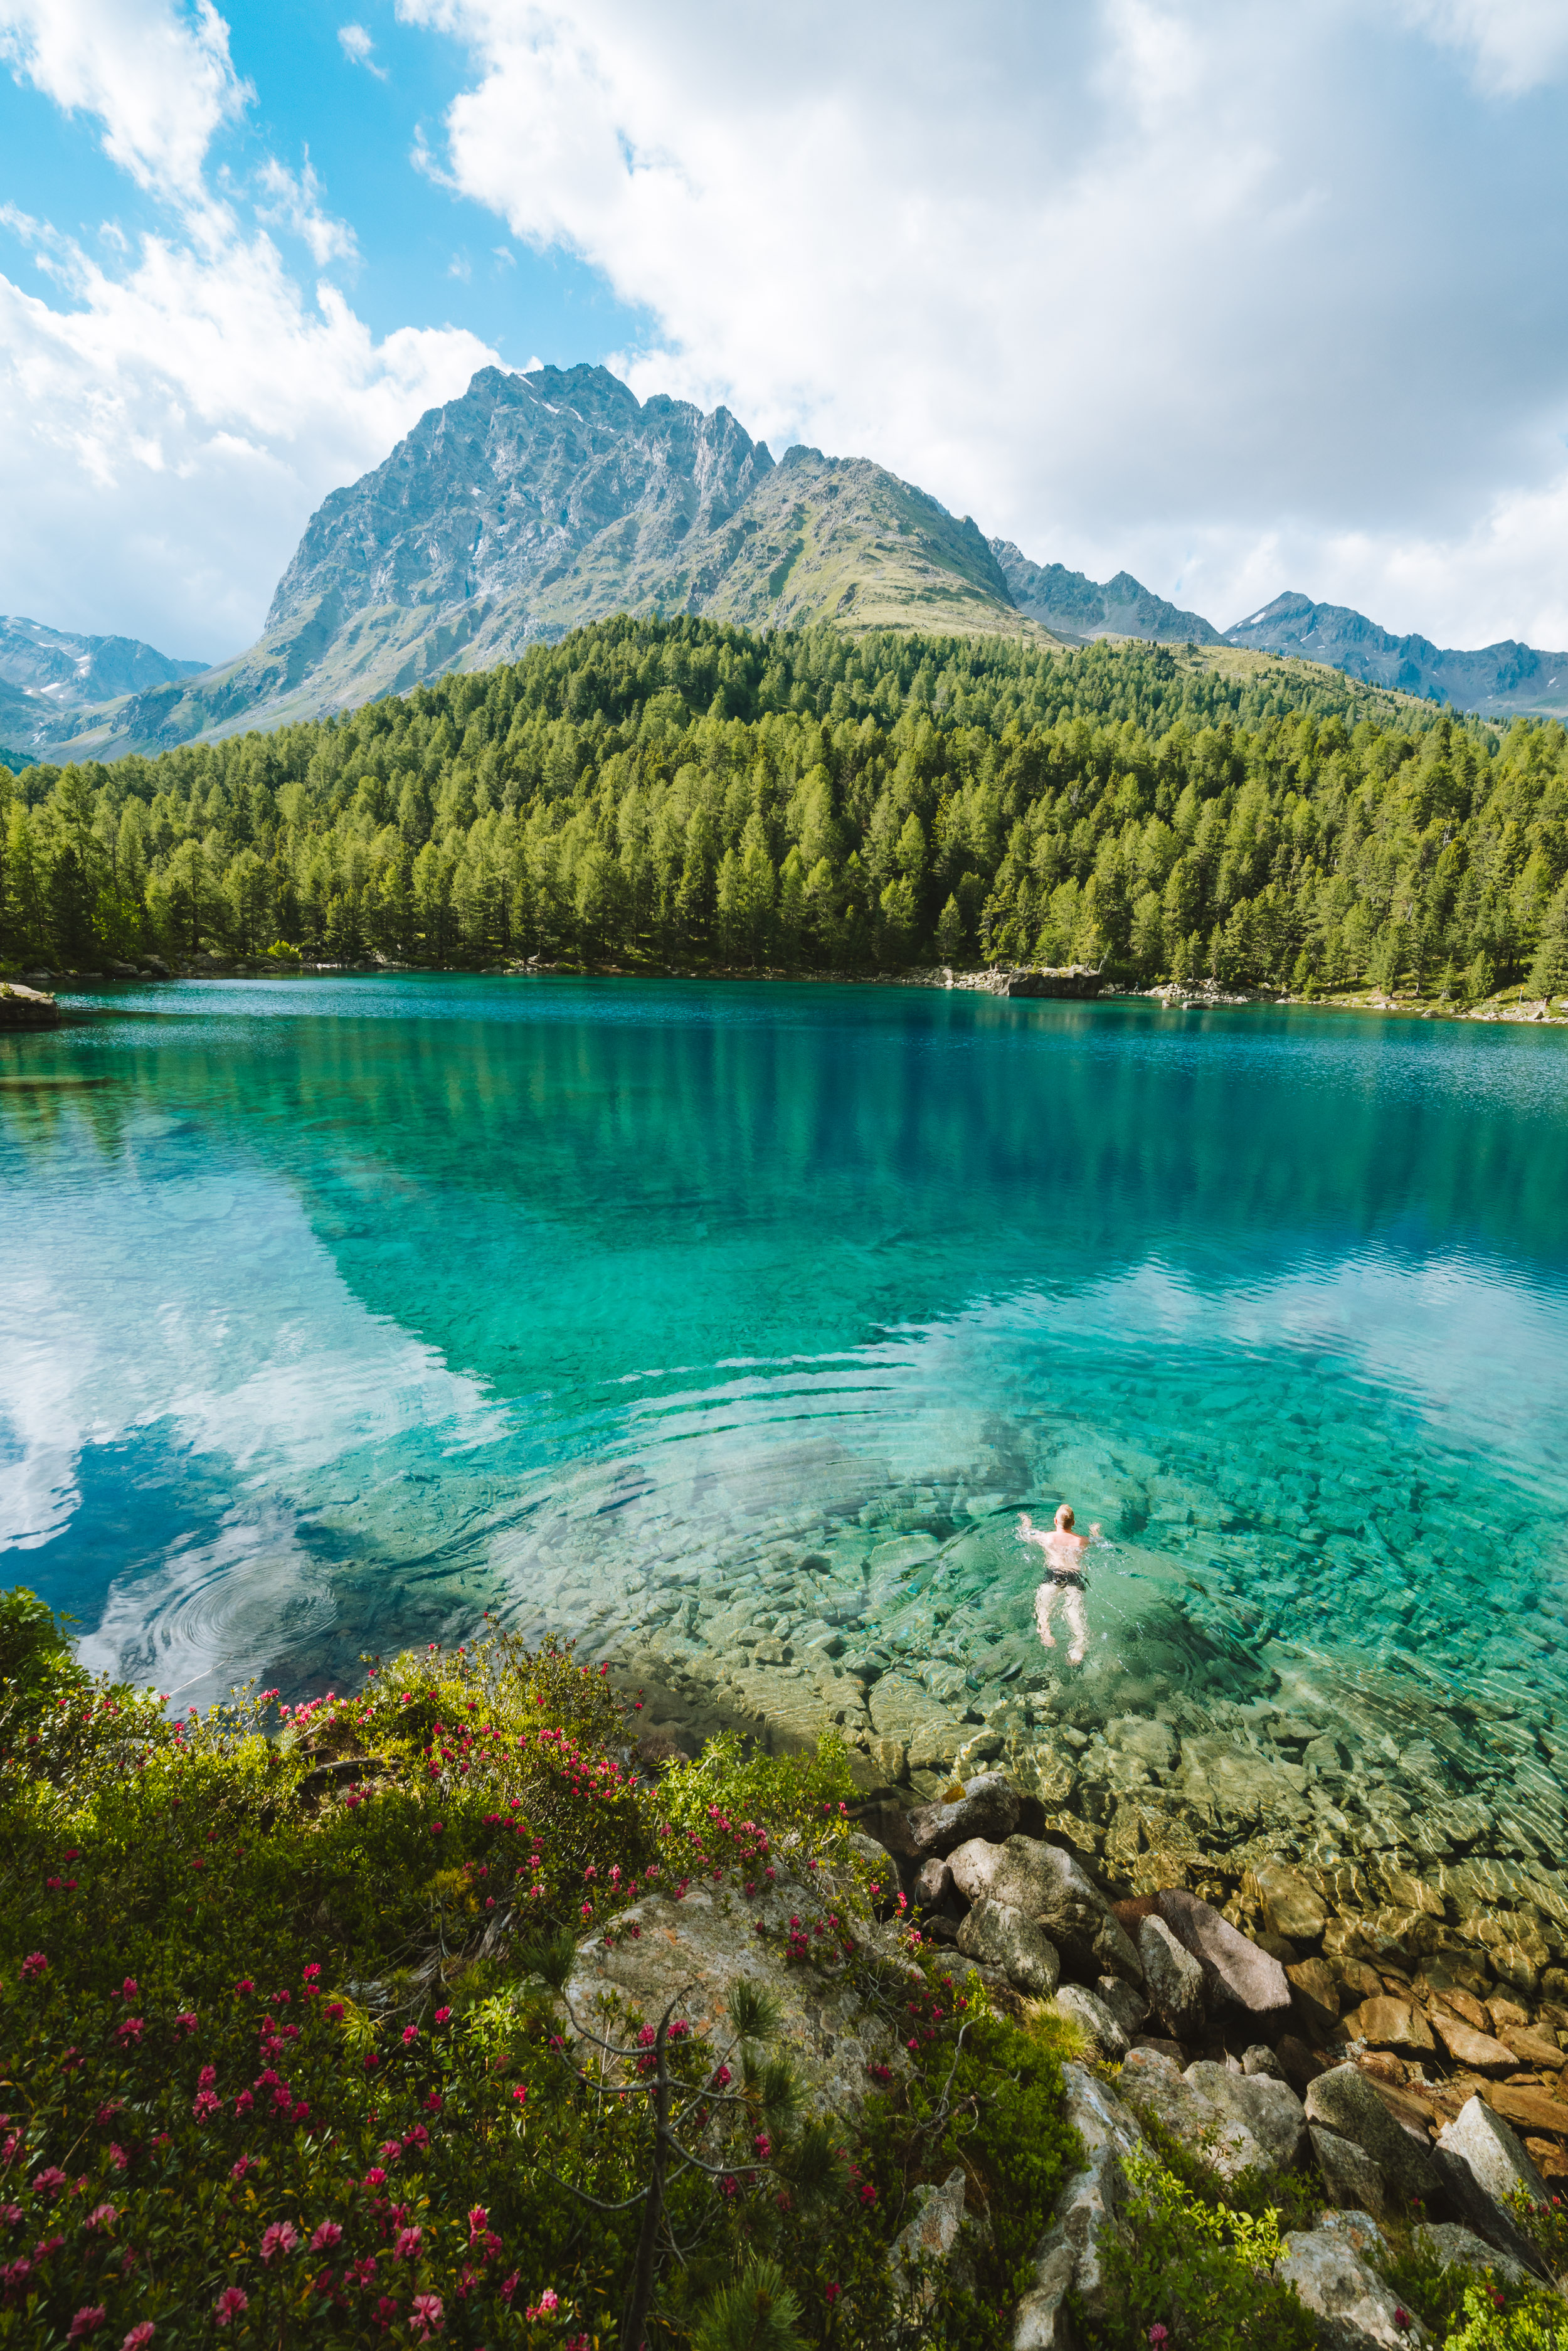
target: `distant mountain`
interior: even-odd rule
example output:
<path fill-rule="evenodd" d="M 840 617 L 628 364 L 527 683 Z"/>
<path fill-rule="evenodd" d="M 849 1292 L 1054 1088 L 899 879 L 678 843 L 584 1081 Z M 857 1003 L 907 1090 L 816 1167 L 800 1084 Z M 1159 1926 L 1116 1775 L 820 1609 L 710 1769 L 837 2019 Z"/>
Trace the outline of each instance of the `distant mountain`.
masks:
<path fill-rule="evenodd" d="M 989 541 L 1015 606 L 1067 643 L 1082 643 L 1105 635 L 1134 636 L 1170 643 L 1220 643 L 1220 633 L 1202 616 L 1182 610 L 1154 594 L 1124 570 L 1103 585 L 1059 564 L 1041 566 L 1026 558 L 1014 543 L 997 538 Z"/>
<path fill-rule="evenodd" d="M 978 528 L 867 460 L 836 460 L 800 446 L 779 464 L 722 407 L 710 415 L 661 395 L 643 403 L 604 368 L 581 366 L 521 375 L 486 368 L 458 400 L 427 413 L 380 467 L 322 502 L 278 585 L 261 640 L 245 654 L 191 681 L 159 683 L 73 737 L 70 758 L 164 748 L 193 737 L 316 716 L 458 668 L 476 669 L 516 657 L 525 645 L 620 610 L 698 613 L 758 628 L 832 620 L 859 630 L 882 624 L 1040 635 L 1013 607 L 1005 577 Z"/>
<path fill-rule="evenodd" d="M 0 616 L 0 739 L 31 747 L 59 737 L 62 716 L 202 673 L 206 665 L 200 662 L 176 660 L 139 641 L 119 636 L 79 635 L 57 631 L 26 618 Z"/>
<path fill-rule="evenodd" d="M 1511 639 L 1474 652 L 1440 649 L 1420 634 L 1396 637 L 1352 609 L 1316 602 L 1290 591 L 1225 632 L 1225 642 L 1236 646 L 1291 655 L 1333 666 L 1366 682 L 1454 705 L 1458 709 L 1503 717 L 1524 713 L 1568 716 L 1568 653 L 1540 652 Z"/>

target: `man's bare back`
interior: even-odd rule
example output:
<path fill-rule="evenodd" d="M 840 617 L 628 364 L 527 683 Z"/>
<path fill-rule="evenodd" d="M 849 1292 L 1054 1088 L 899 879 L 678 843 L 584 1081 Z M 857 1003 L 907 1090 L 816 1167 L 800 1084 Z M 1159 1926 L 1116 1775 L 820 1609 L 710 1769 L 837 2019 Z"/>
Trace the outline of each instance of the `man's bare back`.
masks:
<path fill-rule="evenodd" d="M 1082 1597 L 1083 1589 L 1082 1561 L 1092 1541 L 1101 1535 L 1100 1524 L 1092 1522 L 1088 1537 L 1076 1532 L 1072 1508 L 1063 1503 L 1056 1511 L 1053 1528 L 1048 1532 L 1034 1528 L 1028 1513 L 1020 1513 L 1019 1525 L 1019 1540 L 1039 1546 L 1047 1565 L 1048 1580 L 1040 1586 L 1036 1598 L 1037 1625 L 1043 1646 L 1055 1646 L 1050 1621 L 1059 1602 L 1063 1604 L 1073 1639 L 1068 1658 L 1071 1664 L 1082 1664 L 1087 1647 L 1088 1629 Z"/>

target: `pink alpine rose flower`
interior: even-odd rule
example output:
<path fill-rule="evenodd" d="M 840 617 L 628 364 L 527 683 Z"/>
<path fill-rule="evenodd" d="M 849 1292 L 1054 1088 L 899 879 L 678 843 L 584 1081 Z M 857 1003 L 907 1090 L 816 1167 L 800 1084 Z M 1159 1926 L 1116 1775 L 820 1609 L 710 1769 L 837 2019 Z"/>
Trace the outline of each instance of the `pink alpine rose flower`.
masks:
<path fill-rule="evenodd" d="M 248 2307 L 248 2297 L 243 2289 L 237 2286 L 230 2286 L 221 2293 L 214 2308 L 214 2322 L 219 2325 L 226 2325 Z"/>

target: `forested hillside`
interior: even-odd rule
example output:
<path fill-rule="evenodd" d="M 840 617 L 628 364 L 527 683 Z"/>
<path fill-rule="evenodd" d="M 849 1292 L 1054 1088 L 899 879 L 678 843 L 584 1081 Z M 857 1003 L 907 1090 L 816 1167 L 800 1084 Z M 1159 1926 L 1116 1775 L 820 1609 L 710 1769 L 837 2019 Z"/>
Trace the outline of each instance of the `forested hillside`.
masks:
<path fill-rule="evenodd" d="M 927 961 L 1090 961 L 1123 976 L 1339 987 L 1367 979 L 1473 997 L 1526 977 L 1534 989 L 1568 989 L 1568 736 L 1557 723 L 1520 721 L 1499 736 L 1313 669 L 1222 652 L 1098 646 L 1072 653 L 991 641 L 813 631 L 760 636 L 693 618 L 609 621 L 486 674 L 456 675 L 340 717 L 113 765 L 0 771 L 0 952 L 9 967 L 89 967 L 152 952 L 469 965 L 534 955 L 649 966 L 852 969 Z"/>

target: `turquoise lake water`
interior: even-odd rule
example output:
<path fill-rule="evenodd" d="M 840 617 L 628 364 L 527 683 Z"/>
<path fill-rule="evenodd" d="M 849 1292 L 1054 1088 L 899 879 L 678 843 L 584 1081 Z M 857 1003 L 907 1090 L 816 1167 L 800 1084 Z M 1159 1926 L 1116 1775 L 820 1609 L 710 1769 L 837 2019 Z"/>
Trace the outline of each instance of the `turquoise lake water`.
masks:
<path fill-rule="evenodd" d="M 1322 1710 L 1353 1695 L 1453 1757 L 1500 1735 L 1550 1834 L 1568 1721 L 1568 1037 L 1260 1008 L 1191 1014 L 1132 1000 L 1081 1007 L 876 987 L 392 977 L 106 989 L 59 1033 L 0 1041 L 0 1520 L 5 1571 L 78 1618 L 88 1658 L 201 1702 L 253 1671 L 298 1693 L 349 1678 L 360 1652 L 467 1630 L 486 1606 L 532 1631 L 557 1623 L 606 1648 L 664 1625 L 688 1664 L 705 1641 L 704 1592 L 769 1578 L 776 1613 L 842 1626 L 978 1722 L 1006 1680 L 963 1632 L 1029 1642 L 1033 1573 L 1012 1515 L 1069 1499 L 1112 1539 L 1093 1558 L 1086 1678 L 1103 1713 L 1242 1700 L 1280 1672 Z"/>

